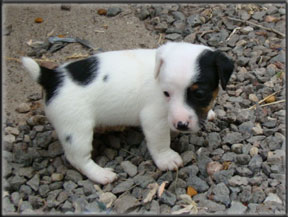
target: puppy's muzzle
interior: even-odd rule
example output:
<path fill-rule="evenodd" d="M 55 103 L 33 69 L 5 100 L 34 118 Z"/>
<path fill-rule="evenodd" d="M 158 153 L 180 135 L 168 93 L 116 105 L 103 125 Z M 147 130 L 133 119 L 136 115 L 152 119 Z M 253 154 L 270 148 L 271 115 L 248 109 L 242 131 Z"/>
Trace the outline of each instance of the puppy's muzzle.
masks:
<path fill-rule="evenodd" d="M 182 123 L 184 122 L 180 121 L 177 123 L 176 129 L 180 131 L 188 131 L 189 130 L 189 126 L 188 128 L 189 125 L 189 122 Z"/>

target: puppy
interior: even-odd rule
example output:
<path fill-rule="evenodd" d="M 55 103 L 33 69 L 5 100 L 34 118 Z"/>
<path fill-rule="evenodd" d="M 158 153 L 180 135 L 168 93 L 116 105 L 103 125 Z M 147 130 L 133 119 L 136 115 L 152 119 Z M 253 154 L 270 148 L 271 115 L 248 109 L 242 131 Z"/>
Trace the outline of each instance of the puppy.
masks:
<path fill-rule="evenodd" d="M 85 59 L 65 64 L 53 70 L 40 66 L 31 58 L 23 57 L 22 62 L 25 68 L 29 71 L 32 78 L 42 85 L 45 91 L 45 113 L 54 127 L 63 146 L 66 157 L 72 165 L 94 182 L 101 184 L 106 184 L 114 181 L 117 177 L 111 169 L 99 167 L 91 158 L 93 132 L 94 127 L 129 126 L 141 126 L 146 139 L 148 149 L 157 167 L 162 170 L 173 170 L 182 165 L 182 160 L 179 154 L 170 148 L 170 130 L 181 132 L 197 132 L 208 114 L 210 119 L 215 118 L 215 114 L 211 109 L 218 92 L 219 81 L 224 91 L 234 68 L 233 61 L 217 50 L 201 45 L 196 45 L 183 42 L 171 42 L 154 49 L 142 49 L 115 51 L 100 53 Z"/>

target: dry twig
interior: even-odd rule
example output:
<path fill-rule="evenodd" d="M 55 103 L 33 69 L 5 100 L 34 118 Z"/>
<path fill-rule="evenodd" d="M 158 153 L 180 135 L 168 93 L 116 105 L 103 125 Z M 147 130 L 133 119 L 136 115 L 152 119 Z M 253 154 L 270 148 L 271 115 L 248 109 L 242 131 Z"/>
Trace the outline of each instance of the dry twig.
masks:
<path fill-rule="evenodd" d="M 285 100 L 281 100 L 277 101 L 265 104 L 259 106 L 262 107 L 266 106 L 280 103 L 285 102 Z"/>
<path fill-rule="evenodd" d="M 284 36 L 286 35 L 281 32 L 272 28 L 270 28 L 263 26 L 259 24 L 257 24 L 253 22 L 249 21 L 245 21 L 240 19 L 230 17 L 226 17 L 230 20 L 238 22 L 242 22 L 243 23 L 252 25 L 257 27 L 261 29 L 268 30 L 266 31 L 271 31 L 283 37 L 286 37 Z"/>
<path fill-rule="evenodd" d="M 261 104 L 262 103 L 272 96 L 273 96 L 281 91 L 282 90 L 277 91 L 267 96 L 258 102 L 256 102 L 258 103 L 246 109 L 243 110 L 248 110 L 255 109 L 257 105 L 257 104 Z M 262 105 L 260 106 L 262 107 L 269 104 L 272 104 L 273 103 L 268 103 L 268 104 Z M 276 103 L 274 102 L 273 102 L 274 105 Z"/>
<path fill-rule="evenodd" d="M 236 27 L 229 36 L 226 40 L 227 41 L 229 41 L 233 35 L 234 35 L 237 30 L 241 29 L 241 27 Z"/>

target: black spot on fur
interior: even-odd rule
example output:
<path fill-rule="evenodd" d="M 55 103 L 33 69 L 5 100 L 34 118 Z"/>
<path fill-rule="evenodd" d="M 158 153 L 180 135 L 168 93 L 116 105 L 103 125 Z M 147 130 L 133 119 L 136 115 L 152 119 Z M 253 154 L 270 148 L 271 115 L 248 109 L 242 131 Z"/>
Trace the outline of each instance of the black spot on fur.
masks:
<path fill-rule="evenodd" d="M 45 100 L 47 105 L 50 102 L 53 97 L 57 94 L 59 87 L 61 87 L 63 82 L 63 73 L 59 71 L 55 70 L 49 69 L 45 67 L 40 66 L 41 70 L 41 74 L 38 81 L 43 87 L 45 91 L 46 95 Z"/>
<path fill-rule="evenodd" d="M 76 61 L 67 65 L 66 68 L 69 73 L 74 81 L 81 85 L 87 85 L 91 82 L 92 82 L 95 77 L 97 76 L 98 66 L 98 58 L 95 56 L 93 56 L 82 60 Z"/>
<path fill-rule="evenodd" d="M 70 144 L 72 143 L 72 137 L 73 136 L 69 135 L 65 137 L 65 141 Z"/>
<path fill-rule="evenodd" d="M 233 62 L 229 59 L 223 54 L 219 51 L 214 51 L 206 50 L 199 56 L 198 61 L 199 74 L 196 81 L 191 82 L 191 86 L 186 89 L 186 103 L 194 109 L 200 119 L 206 119 L 207 109 L 211 102 L 214 100 L 220 80 L 222 88 L 225 89 L 228 81 L 233 71 L 234 67 Z M 190 87 L 194 84 L 197 84 L 198 88 L 195 89 Z"/>
<path fill-rule="evenodd" d="M 106 82 L 107 82 L 107 81 L 109 77 L 110 76 L 106 75 L 103 77 L 103 81 Z"/>

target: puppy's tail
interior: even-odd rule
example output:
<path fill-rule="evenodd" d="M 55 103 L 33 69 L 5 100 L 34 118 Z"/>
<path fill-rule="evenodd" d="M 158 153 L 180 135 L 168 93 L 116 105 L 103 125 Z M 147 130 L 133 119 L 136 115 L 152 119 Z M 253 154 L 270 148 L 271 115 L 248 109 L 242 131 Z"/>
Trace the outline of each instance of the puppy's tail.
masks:
<path fill-rule="evenodd" d="M 22 57 L 21 60 L 24 67 L 30 74 L 30 75 L 33 79 L 34 80 L 38 82 L 39 83 L 40 83 L 41 69 L 37 62 L 32 59 L 33 58 L 26 57 Z"/>

